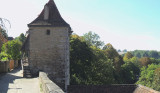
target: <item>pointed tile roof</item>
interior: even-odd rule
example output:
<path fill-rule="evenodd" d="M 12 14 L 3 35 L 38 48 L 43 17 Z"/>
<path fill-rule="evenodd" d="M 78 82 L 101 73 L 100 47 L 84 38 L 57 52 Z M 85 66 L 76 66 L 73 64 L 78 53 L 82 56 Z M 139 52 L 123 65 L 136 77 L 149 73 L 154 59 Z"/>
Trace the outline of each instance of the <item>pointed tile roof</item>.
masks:
<path fill-rule="evenodd" d="M 56 5 L 53 0 L 49 0 L 49 1 L 45 6 L 42 12 L 41 13 L 34 21 L 27 25 L 30 27 L 35 26 L 39 26 L 37 27 L 41 26 L 45 26 L 58 27 L 70 27 L 70 25 L 64 21 L 64 20 L 61 16 L 56 6 Z M 45 8 L 45 7 L 47 7 L 47 11 Z"/>

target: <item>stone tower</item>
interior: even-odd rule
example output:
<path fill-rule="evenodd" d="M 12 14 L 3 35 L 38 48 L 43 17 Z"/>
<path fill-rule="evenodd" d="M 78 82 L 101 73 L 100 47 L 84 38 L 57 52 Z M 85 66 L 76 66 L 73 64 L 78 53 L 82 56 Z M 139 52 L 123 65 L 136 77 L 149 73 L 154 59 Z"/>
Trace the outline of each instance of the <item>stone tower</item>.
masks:
<path fill-rule="evenodd" d="M 43 71 L 47 73 L 51 80 L 61 87 L 62 89 L 66 89 L 67 85 L 69 85 L 69 36 L 72 32 L 69 24 L 67 24 L 61 16 L 53 0 L 49 0 L 49 2 L 45 5 L 43 10 L 40 14 L 34 21 L 29 24 L 28 23 L 29 30 L 29 34 L 27 39 L 28 51 L 27 53 L 28 57 L 29 66 L 33 74 L 37 74 L 39 71 Z"/>

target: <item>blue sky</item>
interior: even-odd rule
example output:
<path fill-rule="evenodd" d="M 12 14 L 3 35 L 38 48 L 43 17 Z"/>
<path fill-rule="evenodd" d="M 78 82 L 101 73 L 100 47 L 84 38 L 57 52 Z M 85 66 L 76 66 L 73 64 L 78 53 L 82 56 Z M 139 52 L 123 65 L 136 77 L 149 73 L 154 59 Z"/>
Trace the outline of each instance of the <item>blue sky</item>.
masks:
<path fill-rule="evenodd" d="M 160 5 L 159 7 L 160 1 L 158 0 L 55 0 L 55 2 L 62 16 L 71 26 L 75 34 L 82 35 L 87 32 L 92 31 L 98 34 L 105 43 L 110 43 L 117 49 L 122 49 L 133 50 L 137 49 L 144 50 L 156 50 L 160 51 L 160 42 L 159 44 L 160 36 Z M 33 20 L 39 15 L 42 10 L 44 6 L 48 1 L 49 0 L 0 0 L 1 3 L 0 8 L 0 17 L 5 18 L 11 21 L 12 27 L 9 31 L 9 35 L 15 37 L 19 35 L 20 33 L 24 33 L 28 30 L 27 25 L 29 23 Z"/>

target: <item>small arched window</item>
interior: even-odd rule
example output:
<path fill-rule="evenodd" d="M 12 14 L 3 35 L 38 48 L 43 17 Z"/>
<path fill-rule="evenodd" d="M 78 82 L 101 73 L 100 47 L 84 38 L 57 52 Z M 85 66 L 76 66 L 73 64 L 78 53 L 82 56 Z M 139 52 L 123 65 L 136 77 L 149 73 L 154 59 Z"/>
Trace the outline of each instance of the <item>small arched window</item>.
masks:
<path fill-rule="evenodd" d="M 46 33 L 48 35 L 50 35 L 50 30 L 47 30 Z"/>

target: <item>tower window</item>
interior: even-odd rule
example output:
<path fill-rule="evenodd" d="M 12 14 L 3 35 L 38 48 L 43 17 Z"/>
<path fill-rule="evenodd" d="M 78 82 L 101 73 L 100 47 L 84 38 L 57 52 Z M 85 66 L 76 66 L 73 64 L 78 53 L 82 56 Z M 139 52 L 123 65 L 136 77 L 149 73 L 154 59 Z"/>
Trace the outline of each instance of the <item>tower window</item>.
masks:
<path fill-rule="evenodd" d="M 50 30 L 47 30 L 46 33 L 48 35 L 50 35 Z"/>

